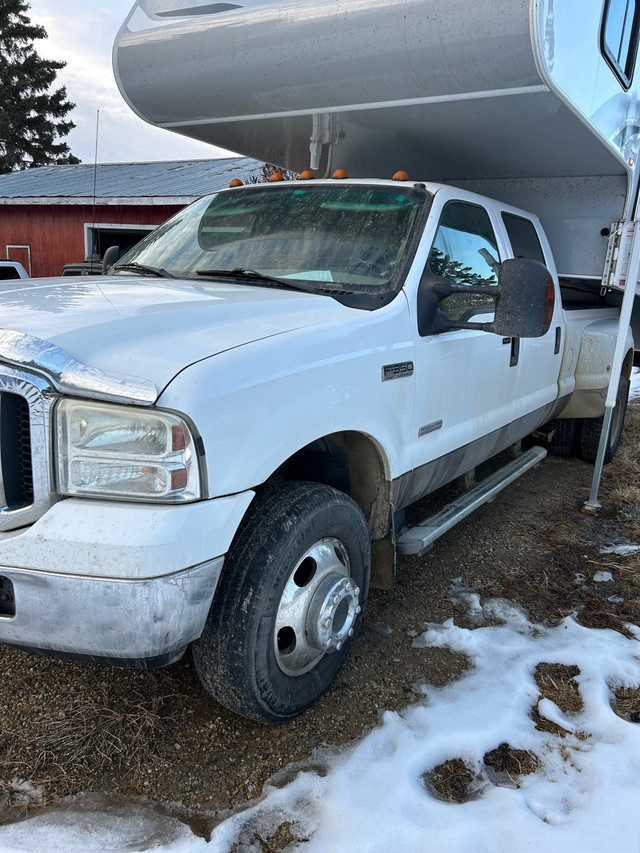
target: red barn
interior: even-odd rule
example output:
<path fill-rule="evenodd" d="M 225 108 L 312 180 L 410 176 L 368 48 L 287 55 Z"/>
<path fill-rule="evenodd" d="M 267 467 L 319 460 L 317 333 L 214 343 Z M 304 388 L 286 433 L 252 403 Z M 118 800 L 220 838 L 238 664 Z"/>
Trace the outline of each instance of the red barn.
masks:
<path fill-rule="evenodd" d="M 19 261 L 32 276 L 60 276 L 64 265 L 93 260 L 99 272 L 99 260 L 110 245 L 117 245 L 124 251 L 184 206 L 204 194 L 226 187 L 234 176 L 244 180 L 252 174 L 259 174 L 262 163 L 244 158 L 137 163 L 58 165 L 41 167 L 0 175 L 0 257 Z"/>

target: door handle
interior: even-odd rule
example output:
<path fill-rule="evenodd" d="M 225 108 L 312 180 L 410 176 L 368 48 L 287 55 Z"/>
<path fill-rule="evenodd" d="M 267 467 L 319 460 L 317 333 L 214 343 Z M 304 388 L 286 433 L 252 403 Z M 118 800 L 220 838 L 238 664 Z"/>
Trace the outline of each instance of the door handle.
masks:
<path fill-rule="evenodd" d="M 555 332 L 555 339 L 554 354 L 558 354 L 560 352 L 562 331 L 560 326 L 557 326 Z"/>
<path fill-rule="evenodd" d="M 520 338 L 514 337 L 511 340 L 510 366 L 512 367 L 517 365 L 519 360 L 520 346 Z"/>

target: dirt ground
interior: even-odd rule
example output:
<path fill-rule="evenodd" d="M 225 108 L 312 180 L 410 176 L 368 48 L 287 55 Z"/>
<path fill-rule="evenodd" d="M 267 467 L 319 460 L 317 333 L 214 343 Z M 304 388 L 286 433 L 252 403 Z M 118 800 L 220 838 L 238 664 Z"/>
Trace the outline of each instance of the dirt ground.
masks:
<path fill-rule="evenodd" d="M 572 612 L 586 625 L 624 630 L 625 621 L 640 625 L 640 554 L 601 555 L 600 547 L 619 542 L 640 542 L 640 400 L 630 404 L 623 441 L 615 461 L 606 468 L 601 495 L 604 507 L 596 518 L 579 512 L 591 486 L 592 466 L 578 460 L 550 457 L 438 541 L 434 549 L 423 558 L 399 558 L 397 584 L 392 592 L 372 591 L 359 639 L 338 680 L 314 707 L 293 722 L 272 727 L 240 719 L 215 703 L 201 688 L 189 657 L 163 671 L 148 672 L 121 670 L 36 656 L 0 647 L 0 820 L 15 819 L 26 800 L 19 779 L 40 787 L 45 803 L 83 790 L 145 796 L 157 802 L 175 803 L 201 814 L 201 831 L 205 835 L 219 813 L 258 796 L 265 781 L 293 763 L 313 761 L 313 750 L 344 744 L 376 724 L 383 709 L 399 709 L 417 700 L 416 684 L 441 685 L 459 676 L 467 664 L 463 657 L 438 649 L 414 649 L 408 632 L 418 630 L 423 622 L 441 622 L 450 617 L 464 625 L 463 611 L 446 596 L 455 577 L 484 595 L 508 597 L 522 605 L 534 621 L 553 622 Z M 551 667 L 537 674 L 541 691 L 557 698 L 563 675 Z M 618 697 L 618 711 L 626 715 L 640 707 L 640 691 L 628 691 Z M 571 672 L 564 673 L 565 703 L 571 703 Z M 593 582 L 596 571 L 611 572 L 611 581 Z M 424 505 L 413 512 L 415 522 L 426 512 Z"/>

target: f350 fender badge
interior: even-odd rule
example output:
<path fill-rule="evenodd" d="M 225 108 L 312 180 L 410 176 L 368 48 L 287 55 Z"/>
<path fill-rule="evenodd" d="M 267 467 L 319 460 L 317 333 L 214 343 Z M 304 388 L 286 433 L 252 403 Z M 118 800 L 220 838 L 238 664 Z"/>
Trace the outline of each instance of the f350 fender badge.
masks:
<path fill-rule="evenodd" d="M 408 377 L 412 376 L 414 371 L 414 366 L 412 361 L 403 362 L 382 366 L 382 381 L 386 381 L 396 379 Z"/>

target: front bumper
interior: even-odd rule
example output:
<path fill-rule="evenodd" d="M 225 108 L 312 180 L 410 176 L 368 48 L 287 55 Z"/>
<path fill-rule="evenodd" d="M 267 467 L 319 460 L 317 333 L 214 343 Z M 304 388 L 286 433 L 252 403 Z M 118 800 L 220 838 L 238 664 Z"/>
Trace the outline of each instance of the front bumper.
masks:
<path fill-rule="evenodd" d="M 8 598 L 0 605 L 0 644 L 56 654 L 133 666 L 161 666 L 179 658 L 188 644 L 202 633 L 227 550 L 254 493 L 245 493 L 177 506 L 158 506 L 71 498 L 54 504 L 36 523 L 19 530 L 0 532 L 0 587 Z"/>
<path fill-rule="evenodd" d="M 199 636 L 204 626 L 225 558 L 220 557 L 194 568 L 166 576 L 142 580 L 127 580 L 65 575 L 0 567 L 4 590 L 10 589 L 15 603 L 15 616 L 0 616 L 0 641 L 4 644 L 30 650 L 126 666 L 149 667 L 166 665 L 180 658 L 188 644 Z"/>

